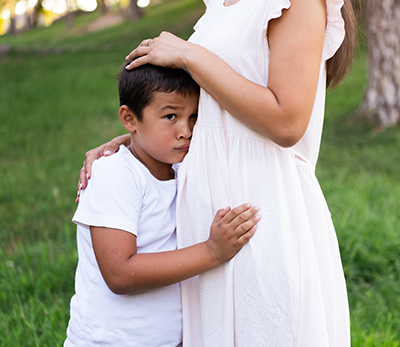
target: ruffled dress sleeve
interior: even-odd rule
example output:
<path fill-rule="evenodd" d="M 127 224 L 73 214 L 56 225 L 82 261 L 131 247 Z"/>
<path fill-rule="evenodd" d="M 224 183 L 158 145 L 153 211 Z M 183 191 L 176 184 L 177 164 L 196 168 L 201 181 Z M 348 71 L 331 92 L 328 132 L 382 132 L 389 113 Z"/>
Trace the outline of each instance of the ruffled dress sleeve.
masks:
<path fill-rule="evenodd" d="M 327 60 L 334 55 L 341 45 L 345 37 L 345 25 L 344 21 L 342 17 L 341 10 L 344 4 L 344 0 L 327 0 L 327 25 L 325 33 L 324 45 L 323 52 L 323 60 Z"/>
<path fill-rule="evenodd" d="M 344 0 L 326 0 L 327 10 L 327 24 L 325 32 L 324 45 L 323 49 L 322 60 L 327 60 L 333 56 L 339 48 L 344 40 L 345 34 L 345 28 L 344 21 L 342 17 L 341 10 L 344 4 Z M 268 22 L 273 19 L 278 18 L 282 15 L 282 10 L 290 8 L 291 4 L 290 0 L 279 0 L 277 1 L 273 1 L 268 15 L 265 30 L 268 25 Z M 209 1 L 211 0 L 204 0 Z"/>

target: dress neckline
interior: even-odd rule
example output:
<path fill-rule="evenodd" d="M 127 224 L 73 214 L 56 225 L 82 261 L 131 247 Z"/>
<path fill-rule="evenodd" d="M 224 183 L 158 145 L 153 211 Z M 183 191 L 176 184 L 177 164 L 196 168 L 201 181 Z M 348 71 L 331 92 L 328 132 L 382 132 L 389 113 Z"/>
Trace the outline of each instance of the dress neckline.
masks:
<path fill-rule="evenodd" d="M 222 3 L 222 4 L 224 8 L 228 8 L 236 6 L 238 3 L 242 1 L 243 0 L 238 0 L 234 3 L 230 5 L 225 5 L 226 0 L 223 0 Z"/>

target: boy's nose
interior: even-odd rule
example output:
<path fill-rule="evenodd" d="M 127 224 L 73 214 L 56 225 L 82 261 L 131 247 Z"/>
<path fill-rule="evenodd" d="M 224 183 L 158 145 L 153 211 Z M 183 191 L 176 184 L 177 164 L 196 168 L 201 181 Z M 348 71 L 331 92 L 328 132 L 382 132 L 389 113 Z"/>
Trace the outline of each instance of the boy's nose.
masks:
<path fill-rule="evenodd" d="M 193 126 L 190 122 L 186 122 L 181 126 L 179 134 L 179 138 L 190 138 L 192 135 Z"/>

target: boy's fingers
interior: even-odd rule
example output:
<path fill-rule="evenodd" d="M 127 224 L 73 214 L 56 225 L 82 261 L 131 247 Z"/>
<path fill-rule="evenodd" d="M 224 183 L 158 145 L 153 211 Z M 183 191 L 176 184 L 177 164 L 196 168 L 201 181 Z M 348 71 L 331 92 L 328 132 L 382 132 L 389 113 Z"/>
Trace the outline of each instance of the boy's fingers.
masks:
<path fill-rule="evenodd" d="M 257 214 L 253 216 L 245 222 L 243 223 L 241 223 L 235 228 L 234 233 L 236 235 L 238 239 L 243 235 L 244 235 L 250 231 L 254 226 L 256 226 L 261 219 L 261 215 Z"/>
<path fill-rule="evenodd" d="M 230 207 L 228 206 L 222 209 L 218 210 L 214 218 L 214 223 L 216 223 L 220 222 L 225 215 L 230 211 Z"/>
<path fill-rule="evenodd" d="M 224 216 L 223 221 L 224 223 L 229 224 L 239 216 L 250 209 L 253 206 L 249 203 L 245 203 L 243 204 L 238 206 L 232 209 Z M 246 219 L 250 218 L 250 214 L 249 217 Z"/>
<path fill-rule="evenodd" d="M 257 229 L 257 225 L 253 225 L 251 228 L 237 239 L 241 246 L 242 246 L 250 240 L 254 235 Z"/>
<path fill-rule="evenodd" d="M 246 209 L 239 213 L 233 214 L 229 217 L 233 216 L 232 220 L 229 222 L 233 228 L 234 229 L 235 229 L 240 225 L 247 222 L 249 219 L 258 213 L 260 209 L 259 206 L 251 206 L 250 204 L 250 207 Z"/>

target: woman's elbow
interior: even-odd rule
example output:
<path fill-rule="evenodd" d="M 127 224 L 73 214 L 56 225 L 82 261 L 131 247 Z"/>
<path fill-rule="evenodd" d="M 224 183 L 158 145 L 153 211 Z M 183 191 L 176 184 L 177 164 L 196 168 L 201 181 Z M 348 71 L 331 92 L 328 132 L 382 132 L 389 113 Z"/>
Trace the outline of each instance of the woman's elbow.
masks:
<path fill-rule="evenodd" d="M 292 147 L 298 143 L 300 141 L 304 134 L 307 128 L 296 126 L 289 125 L 287 126 L 280 127 L 280 129 L 271 134 L 265 134 L 273 141 L 280 146 L 286 148 Z"/>
<path fill-rule="evenodd" d="M 279 111 L 276 112 L 272 118 L 268 117 L 258 117 L 263 120 L 259 123 L 258 131 L 259 131 L 280 146 L 286 148 L 294 146 L 300 141 L 307 129 L 311 113 L 307 110 L 302 110 L 298 107 L 293 107 L 287 108 L 280 107 Z"/>

